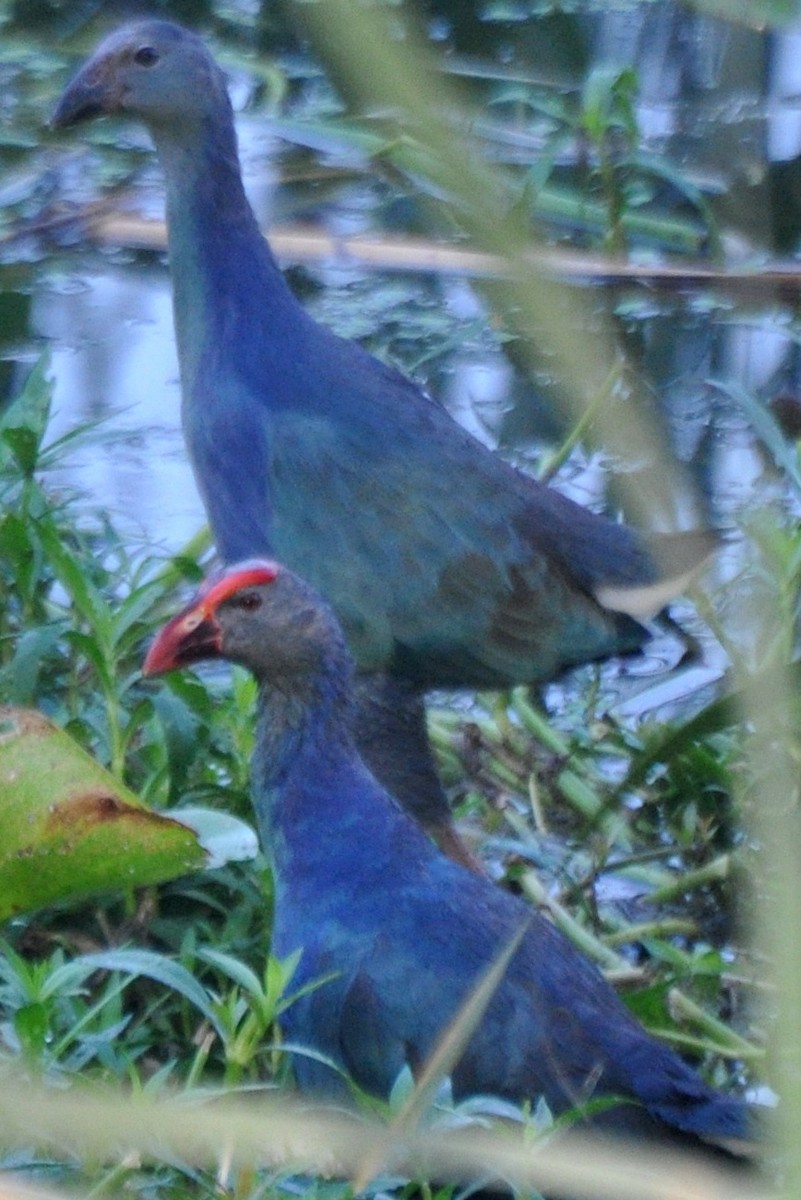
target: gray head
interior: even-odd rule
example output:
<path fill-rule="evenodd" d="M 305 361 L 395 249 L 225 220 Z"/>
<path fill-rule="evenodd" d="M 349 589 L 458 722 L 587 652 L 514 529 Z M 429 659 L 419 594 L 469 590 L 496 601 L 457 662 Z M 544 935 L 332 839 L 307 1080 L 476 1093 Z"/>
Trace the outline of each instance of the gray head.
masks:
<path fill-rule="evenodd" d="M 230 567 L 210 577 L 189 604 L 160 631 L 150 649 L 143 666 L 144 675 L 156 675 L 206 659 L 223 658 L 245 665 L 261 682 L 275 685 L 284 690 L 303 693 L 334 664 L 343 681 L 349 677 L 349 660 L 340 628 L 329 608 L 307 584 L 283 566 L 268 560 L 249 560 Z"/>
<path fill-rule="evenodd" d="M 182 123 L 196 123 L 228 102 L 225 78 L 201 39 L 186 29 L 166 21 L 146 20 L 119 28 L 107 37 L 67 87 L 52 117 L 51 124 L 58 129 L 104 115 L 121 114 L 136 117 L 155 130 L 161 125 L 174 127 Z"/>

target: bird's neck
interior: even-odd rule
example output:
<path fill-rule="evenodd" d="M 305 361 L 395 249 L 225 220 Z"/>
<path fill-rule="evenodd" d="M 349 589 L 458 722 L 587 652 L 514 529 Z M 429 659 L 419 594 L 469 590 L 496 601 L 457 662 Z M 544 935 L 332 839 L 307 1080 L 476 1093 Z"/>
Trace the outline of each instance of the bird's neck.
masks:
<path fill-rule="evenodd" d="M 410 834 L 414 842 L 419 834 L 381 789 L 359 757 L 351 735 L 351 705 L 339 671 L 333 671 L 316 678 L 313 695 L 300 696 L 274 685 L 261 687 L 257 747 L 253 767 L 254 802 L 264 851 L 272 861 L 277 885 L 298 895 L 308 893 L 314 903 L 328 877 L 347 871 L 355 888 L 360 870 L 370 871 L 376 861 L 385 864 L 394 843 Z"/>
<path fill-rule="evenodd" d="M 184 384 L 191 387 L 195 374 L 213 369 L 216 348 L 223 344 L 243 347 L 262 340 L 265 322 L 280 326 L 293 318 L 298 307 L 257 224 L 242 183 L 235 131 L 229 106 L 214 118 L 208 117 L 201 126 L 152 131 L 166 180 L 168 244 L 173 287 L 176 336 Z"/>

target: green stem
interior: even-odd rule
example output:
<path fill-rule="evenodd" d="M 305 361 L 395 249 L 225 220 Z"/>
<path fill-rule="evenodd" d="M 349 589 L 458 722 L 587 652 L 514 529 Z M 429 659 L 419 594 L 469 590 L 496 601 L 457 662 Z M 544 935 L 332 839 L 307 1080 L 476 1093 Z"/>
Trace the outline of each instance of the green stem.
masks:
<path fill-rule="evenodd" d="M 677 988 L 672 988 L 667 996 L 671 1013 L 676 1021 L 690 1021 L 714 1039 L 717 1045 L 726 1048 L 724 1052 L 731 1056 L 749 1058 L 763 1057 L 765 1052 L 741 1036 L 719 1019 L 715 1017 Z"/>
<path fill-rule="evenodd" d="M 649 902 L 656 904 L 671 900 L 681 896 L 687 892 L 713 882 L 728 878 L 731 870 L 731 856 L 727 853 L 716 858 L 696 869 L 685 873 L 655 889 L 649 896 Z"/>
<path fill-rule="evenodd" d="M 87 1200 L 91 1200 L 109 1193 L 118 1191 L 128 1175 L 139 1166 L 139 1159 L 137 1155 L 129 1153 L 122 1160 L 103 1175 L 94 1186 L 85 1193 Z"/>
<path fill-rule="evenodd" d="M 185 1084 L 185 1091 L 189 1091 L 197 1085 L 206 1066 L 212 1045 L 217 1037 L 217 1033 L 213 1029 L 209 1029 L 203 1037 L 198 1047 L 189 1070 Z"/>
<path fill-rule="evenodd" d="M 662 938 L 677 935 L 697 935 L 698 931 L 697 925 L 693 920 L 677 918 L 667 918 L 663 919 L 623 926 L 618 930 L 609 932 L 605 936 L 606 943 L 611 946 L 625 945 L 648 938 Z"/>
<path fill-rule="evenodd" d="M 574 423 L 568 435 L 552 453 L 543 456 L 537 474 L 541 482 L 548 482 L 564 464 L 575 447 L 583 438 L 601 410 L 605 408 L 611 401 L 622 373 L 622 363 L 615 361 L 601 387 Z"/>
<path fill-rule="evenodd" d="M 525 871 L 520 878 L 520 884 L 526 896 L 540 906 L 546 908 L 552 917 L 556 926 L 569 937 L 576 946 L 601 965 L 602 969 L 614 971 L 629 970 L 630 964 L 571 916 L 554 898 L 550 896 L 534 871 Z"/>

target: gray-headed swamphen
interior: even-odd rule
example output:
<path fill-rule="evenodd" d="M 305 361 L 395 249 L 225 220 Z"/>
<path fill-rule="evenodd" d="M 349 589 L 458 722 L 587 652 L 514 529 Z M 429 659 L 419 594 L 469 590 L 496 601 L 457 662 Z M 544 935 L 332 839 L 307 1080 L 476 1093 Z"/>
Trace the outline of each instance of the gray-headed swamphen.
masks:
<path fill-rule="evenodd" d="M 460 853 L 426 739 L 422 695 L 430 688 L 499 688 L 551 679 L 568 667 L 637 649 L 647 636 L 641 622 L 677 593 L 714 544 L 707 532 L 649 539 L 632 529 L 591 513 L 508 465 L 470 436 L 407 378 L 312 320 L 290 291 L 259 229 L 243 190 L 233 117 L 223 75 L 199 36 L 171 23 L 150 19 L 112 32 L 65 90 L 52 121 L 59 128 L 105 114 L 125 114 L 145 122 L 155 143 L 166 179 L 168 239 L 187 446 L 222 561 L 274 554 L 313 583 L 336 611 L 359 669 L 357 735 L 363 755 L 388 788 L 451 852 Z"/>
<path fill-rule="evenodd" d="M 183 611 L 159 632 L 147 655 L 143 672 L 153 675 L 219 656 L 245 665 L 259 684 L 257 739 L 251 787 L 262 844 L 273 865 L 275 889 L 273 952 L 282 958 L 302 950 L 292 990 L 326 979 L 288 1007 L 282 1019 L 286 1037 L 326 1056 L 367 1092 L 385 1099 L 402 1068 L 420 1071 L 462 1002 L 522 925 L 528 926 L 486 1010 L 451 1075 L 455 1097 L 492 1093 L 518 1102 L 543 1096 L 555 1114 L 607 1096 L 616 1103 L 588 1118 L 593 1129 L 690 1145 L 705 1142 L 733 1149 L 750 1136 L 750 1110 L 741 1100 L 714 1090 L 672 1050 L 645 1031 L 592 964 L 542 914 L 443 855 L 385 791 L 359 756 L 351 731 L 351 660 L 334 613 L 303 580 L 275 562 L 250 560 L 212 577 Z M 298 1054 L 293 1061 L 301 1089 L 340 1098 L 343 1078 L 316 1059 Z"/>

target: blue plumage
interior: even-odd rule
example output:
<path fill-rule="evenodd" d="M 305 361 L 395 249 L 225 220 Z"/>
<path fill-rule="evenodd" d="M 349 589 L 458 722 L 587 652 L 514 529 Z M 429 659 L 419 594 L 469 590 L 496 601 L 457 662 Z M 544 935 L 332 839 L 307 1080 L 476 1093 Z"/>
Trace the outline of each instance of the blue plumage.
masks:
<path fill-rule="evenodd" d="M 221 554 L 227 560 L 270 550 L 307 575 L 332 603 L 362 672 L 378 670 L 415 693 L 434 684 L 495 685 L 546 678 L 570 664 L 638 646 L 643 630 L 626 610 L 624 592 L 659 580 L 652 549 L 636 532 L 589 514 L 511 469 L 472 440 L 407 380 L 311 321 L 289 292 L 244 198 L 225 82 L 199 38 L 164 22 L 143 22 L 112 35 L 66 91 L 55 118 L 61 125 L 109 111 L 129 112 L 148 123 L 164 166 L 186 437 Z M 260 683 L 258 750 L 254 764 L 254 801 L 264 848 L 273 860 L 275 882 L 274 951 L 282 957 L 301 949 L 296 985 L 335 975 L 286 1010 L 286 1035 L 329 1057 L 366 1090 L 384 1098 L 404 1065 L 418 1072 L 465 997 L 523 922 L 527 930 L 494 997 L 452 1073 L 456 1096 L 488 1091 L 519 1101 L 544 1096 L 556 1113 L 602 1096 L 621 1101 L 593 1123 L 621 1132 L 729 1143 L 749 1136 L 747 1106 L 712 1089 L 674 1053 L 644 1032 L 600 974 L 543 917 L 441 855 L 371 774 L 354 745 L 351 663 L 340 628 L 326 604 L 292 572 L 268 563 L 235 567 L 213 583 L 157 637 L 144 667 L 150 675 L 219 654 L 250 667 Z M 296 1073 L 305 1089 L 334 1095 L 342 1083 L 322 1065 L 298 1055 Z M 604 589 L 614 589 L 620 607 L 603 603 Z M 405 803 L 426 799 L 400 787 Z"/>
<path fill-rule="evenodd" d="M 419 1071 L 471 989 L 524 924 L 526 933 L 486 1011 L 452 1073 L 455 1096 L 490 1092 L 519 1102 L 543 1096 L 556 1114 L 604 1096 L 622 1101 L 593 1120 L 593 1125 L 620 1133 L 731 1143 L 749 1137 L 747 1106 L 710 1088 L 687 1064 L 642 1029 L 600 974 L 549 921 L 513 897 L 443 856 L 379 785 L 359 757 L 351 735 L 350 663 L 342 635 L 330 611 L 299 578 L 271 562 L 230 568 L 163 629 L 149 652 L 144 672 L 153 674 L 219 654 L 248 666 L 260 684 L 257 748 L 253 771 L 253 796 L 263 845 L 273 864 L 275 883 L 274 952 L 282 957 L 303 949 L 292 990 L 334 973 L 334 977 L 292 1004 L 282 1019 L 287 1037 L 329 1057 L 366 1091 L 385 1098 L 403 1066 Z M 344 1090 L 340 1077 L 311 1057 L 296 1056 L 295 1073 L 303 1089 L 336 1096 Z"/>
<path fill-rule="evenodd" d="M 199 37 L 165 21 L 146 21 L 121 29 L 106 39 L 63 95 L 53 121 L 61 126 L 109 112 L 127 113 L 146 122 L 166 173 L 168 234 L 186 441 L 220 556 L 230 562 L 254 554 L 272 553 L 312 582 L 334 607 L 361 673 L 372 680 L 362 690 L 357 734 L 362 749 L 389 789 L 427 824 L 447 828 L 449 818 L 425 740 L 421 694 L 430 687 L 502 687 L 552 678 L 569 666 L 638 648 L 647 635 L 638 618 L 662 605 L 709 552 L 713 541 L 704 533 L 648 541 L 634 530 L 592 514 L 512 468 L 468 435 L 408 379 L 314 322 L 293 297 L 258 228 L 242 186 L 232 114 L 223 76 Z"/>

